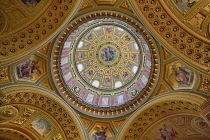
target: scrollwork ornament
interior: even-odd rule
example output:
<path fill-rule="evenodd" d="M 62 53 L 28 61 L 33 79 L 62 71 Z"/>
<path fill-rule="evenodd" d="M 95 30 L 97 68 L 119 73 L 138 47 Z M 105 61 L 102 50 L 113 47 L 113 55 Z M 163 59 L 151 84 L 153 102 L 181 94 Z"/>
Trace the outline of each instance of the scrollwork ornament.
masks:
<path fill-rule="evenodd" d="M 62 140 L 63 139 L 60 133 L 58 134 L 54 137 L 53 138 L 52 140 Z"/>
<path fill-rule="evenodd" d="M 18 113 L 18 111 L 15 107 L 11 106 L 3 106 L 5 107 L 1 107 L 0 110 L 0 123 L 3 123 L 8 121 L 16 117 Z"/>
<path fill-rule="evenodd" d="M 201 83 L 199 87 L 198 88 L 199 91 L 204 93 L 208 95 L 209 95 L 210 89 L 210 77 L 207 77 L 203 75 L 201 75 Z"/>

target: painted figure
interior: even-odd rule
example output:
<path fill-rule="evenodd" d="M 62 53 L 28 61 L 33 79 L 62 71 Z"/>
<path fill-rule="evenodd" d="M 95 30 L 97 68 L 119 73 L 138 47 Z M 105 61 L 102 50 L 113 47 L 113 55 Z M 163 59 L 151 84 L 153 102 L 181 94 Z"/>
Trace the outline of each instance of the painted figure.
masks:
<path fill-rule="evenodd" d="M 172 74 L 174 74 L 176 78 L 176 81 L 181 84 L 188 84 L 186 85 L 190 84 L 189 81 L 190 73 L 185 70 L 184 68 L 180 67 L 173 67 L 173 70 Z"/>
<path fill-rule="evenodd" d="M 168 125 L 164 124 L 162 125 L 164 126 L 157 131 L 157 135 L 153 136 L 157 139 L 155 140 L 173 140 L 178 134 L 173 128 Z"/>
<path fill-rule="evenodd" d="M 116 56 L 115 58 L 116 54 L 116 51 L 111 47 L 107 47 L 105 48 L 104 48 L 101 54 L 102 59 L 107 62 L 113 62 L 111 61 L 115 60 Z"/>
<path fill-rule="evenodd" d="M 89 44 L 84 44 L 84 47 L 89 47 L 91 45 Z"/>
<path fill-rule="evenodd" d="M 98 32 L 99 35 L 102 35 L 103 33 L 100 29 Z"/>
<path fill-rule="evenodd" d="M 191 70 L 187 68 L 183 65 L 180 63 L 174 63 L 170 65 L 168 71 L 169 71 L 168 76 L 168 78 L 173 86 L 176 88 L 184 87 L 188 88 L 186 87 L 191 87 L 193 84 L 194 78 L 194 74 Z"/>
<path fill-rule="evenodd" d="M 123 72 L 123 76 L 124 78 L 128 77 L 128 72 Z"/>
<path fill-rule="evenodd" d="M 188 10 L 199 0 L 174 0 L 175 3 L 180 10 Z"/>
<path fill-rule="evenodd" d="M 131 58 L 134 60 L 138 59 L 137 58 L 137 54 L 132 54 Z"/>
<path fill-rule="evenodd" d="M 131 39 L 129 35 L 126 35 L 125 37 L 125 41 L 130 41 Z"/>
<path fill-rule="evenodd" d="M 39 66 L 37 66 L 37 62 L 38 64 L 39 60 L 31 60 L 33 61 L 29 60 L 26 60 L 24 64 L 20 65 L 17 66 L 18 79 L 19 78 L 31 79 L 33 78 L 32 74 L 35 73 L 38 75 L 41 75 L 41 71 L 39 70 Z"/>
<path fill-rule="evenodd" d="M 87 76 L 92 76 L 93 74 L 93 70 L 89 70 L 87 74 L 89 75 Z"/>
<path fill-rule="evenodd" d="M 26 6 L 30 7 L 34 7 L 42 0 L 22 0 L 22 1 Z"/>
<path fill-rule="evenodd" d="M 106 30 L 109 34 L 110 33 L 112 32 L 112 28 L 111 27 L 107 27 Z"/>
<path fill-rule="evenodd" d="M 52 125 L 43 117 L 38 117 L 37 119 L 32 122 L 32 126 L 40 135 L 44 136 L 48 134 L 52 129 Z"/>
<path fill-rule="evenodd" d="M 89 66 L 88 62 L 84 62 L 84 66 L 86 67 Z"/>
<path fill-rule="evenodd" d="M 99 80 L 101 80 L 99 79 L 103 76 L 99 75 L 95 78 Z"/>
<path fill-rule="evenodd" d="M 87 38 L 89 39 L 87 40 L 89 40 L 93 39 L 93 35 L 91 34 L 89 34 Z"/>
<path fill-rule="evenodd" d="M 95 127 L 95 132 L 96 133 L 92 134 L 91 140 L 111 140 L 111 138 L 109 138 L 106 134 L 107 130 L 108 132 L 108 127 L 104 128 L 104 127 L 99 128 L 101 127 Z"/>
<path fill-rule="evenodd" d="M 134 46 L 133 45 L 129 45 L 130 50 L 133 50 L 134 48 Z"/>
<path fill-rule="evenodd" d="M 134 65 L 135 64 L 128 63 L 128 65 L 127 66 L 132 69 L 132 68 Z"/>
<path fill-rule="evenodd" d="M 86 54 L 83 52 L 80 53 L 80 58 L 83 59 L 85 58 Z"/>
<path fill-rule="evenodd" d="M 107 77 L 107 78 L 104 79 L 104 82 L 107 84 L 111 82 L 111 79 Z"/>
<path fill-rule="evenodd" d="M 119 36 L 123 33 L 119 31 L 118 31 L 115 33 Z"/>
<path fill-rule="evenodd" d="M 119 80 L 119 75 L 115 75 L 113 76 L 115 80 Z"/>

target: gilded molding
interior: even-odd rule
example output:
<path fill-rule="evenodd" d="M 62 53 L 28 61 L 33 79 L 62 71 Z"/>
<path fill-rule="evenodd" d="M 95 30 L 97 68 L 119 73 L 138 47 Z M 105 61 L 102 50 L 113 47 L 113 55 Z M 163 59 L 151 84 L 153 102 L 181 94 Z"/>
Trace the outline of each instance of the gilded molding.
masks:
<path fill-rule="evenodd" d="M 32 86 L 17 85 L 15 86 L 4 87 L 3 86 L 2 91 L 5 96 L 6 97 L 2 100 L 3 102 L 3 106 L 8 105 L 17 105 L 19 104 L 33 108 L 42 112 L 45 112 L 46 116 L 49 116 L 59 127 L 60 131 L 65 137 L 65 139 L 86 139 L 85 129 L 84 131 L 83 125 L 77 114 L 65 103 L 54 93 L 48 90 L 41 88 L 42 87 Z M 30 113 L 29 114 L 27 110 L 24 110 L 27 112 L 23 112 L 23 116 L 27 117 Z M 25 122 L 21 123 L 22 124 Z M 73 133 L 70 132 L 75 132 Z"/>
<path fill-rule="evenodd" d="M 3 33 L 0 37 L 0 57 L 1 61 L 0 61 L 2 65 L 6 65 L 17 60 L 27 52 L 27 54 L 31 53 L 39 49 L 44 45 L 62 29 L 76 13 L 77 10 L 79 10 L 79 6 L 84 0 L 68 0 L 64 1 L 60 0 L 53 0 L 48 2 L 43 0 L 35 8 L 45 5 L 45 8 L 38 10 L 34 18 L 27 16 L 30 22 L 25 21 L 25 24 L 22 23 L 20 27 L 15 27 L 11 31 L 7 33 Z M 15 19 L 17 20 L 15 23 L 22 20 L 24 16 L 23 13 L 33 13 L 31 8 L 23 8 L 21 13 L 20 10 L 16 10 L 16 13 L 10 13 L 15 15 L 14 16 L 11 21 Z M 0 3 L 0 6 L 7 5 L 8 3 L 8 8 L 12 6 L 19 7 L 16 2 L 14 6 L 10 0 L 6 2 Z M 25 6 L 22 1 L 19 1 L 21 8 Z M 9 12 L 15 12 L 14 10 Z"/>
<path fill-rule="evenodd" d="M 161 42 L 167 46 L 177 54 L 175 55 L 181 57 L 182 59 L 186 59 L 188 62 L 195 63 L 201 68 L 206 71 L 207 71 L 210 64 L 209 49 L 204 48 L 208 48 L 210 44 L 209 39 L 202 37 L 198 35 L 193 31 L 189 30 L 187 30 L 185 26 L 178 23 L 175 16 L 171 17 L 171 16 L 164 5 L 162 1 L 153 0 L 149 1 L 141 0 L 140 1 L 130 0 L 130 4 L 135 10 L 136 8 L 135 12 L 140 20 L 153 32 L 155 37 L 159 38 L 160 42 Z"/>

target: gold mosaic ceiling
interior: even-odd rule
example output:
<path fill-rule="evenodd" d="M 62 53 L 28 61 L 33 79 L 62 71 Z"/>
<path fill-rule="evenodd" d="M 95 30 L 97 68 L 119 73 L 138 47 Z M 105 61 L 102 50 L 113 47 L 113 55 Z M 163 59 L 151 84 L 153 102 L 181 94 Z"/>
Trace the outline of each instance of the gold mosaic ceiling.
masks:
<path fill-rule="evenodd" d="M 102 25 L 92 29 L 81 38 L 77 47 L 74 53 L 76 57 L 73 61 L 76 63 L 80 76 L 89 84 L 97 88 L 109 90 L 110 89 L 117 89 L 129 83 L 135 76 L 138 70 L 140 64 L 141 64 L 139 60 L 143 60 L 143 57 L 140 58 L 140 54 L 138 46 L 134 38 L 126 30 L 116 26 L 110 25 Z M 128 67 L 128 69 L 124 68 Z"/>
<path fill-rule="evenodd" d="M 33 4 L 34 0 L 29 3 L 24 0 L 0 0 L 0 108 L 0 138 L 8 138 L 13 140 L 32 139 L 92 139 L 97 136 L 101 138 L 106 137 L 112 139 L 123 139 L 127 140 L 142 139 L 154 140 L 163 138 L 184 140 L 201 139 L 209 139 L 209 132 L 210 114 L 209 110 L 210 80 L 209 72 L 210 56 L 210 44 L 209 40 L 210 34 L 210 11 L 209 0 L 194 0 L 190 1 L 164 0 L 72 0 L 42 0 Z M 133 90 L 134 92 L 129 91 L 130 82 L 125 78 L 127 74 L 118 70 L 119 80 L 115 81 L 115 75 L 103 73 L 102 79 L 98 80 L 99 70 L 92 66 L 85 67 L 84 61 L 97 60 L 93 63 L 101 68 L 111 70 L 117 62 L 125 68 L 132 77 L 136 74 L 132 71 L 138 67 L 136 75 L 130 83 L 138 81 L 138 76 L 145 65 L 141 57 L 145 50 L 124 51 L 123 48 L 129 49 L 118 42 L 104 43 L 94 45 L 94 41 L 99 40 L 98 30 L 90 30 L 82 35 L 74 45 L 69 62 L 70 69 L 76 71 L 71 75 L 76 76 L 76 82 L 80 81 L 81 87 L 73 82 L 70 86 L 64 82 L 70 77 L 60 71 L 60 62 L 65 62 L 61 57 L 61 47 L 65 46 L 65 42 L 69 35 L 75 31 L 77 27 L 89 21 L 103 18 L 110 18 L 128 23 L 138 31 L 146 41 L 151 54 L 151 71 L 148 83 L 140 93 Z M 129 92 L 124 92 L 129 101 L 109 108 L 109 97 L 115 97 L 115 104 L 122 99 L 118 91 L 125 89 Z M 117 36 L 114 32 L 123 27 L 118 28 L 112 25 L 105 25 L 100 27 L 107 40 L 109 34 L 106 29 L 113 26 L 112 35 Z M 100 96 L 99 101 L 94 100 L 89 95 L 82 97 L 84 87 L 95 95 Z M 99 47 L 95 51 L 87 50 L 80 46 L 80 42 L 92 44 L 92 47 Z M 130 56 L 137 54 L 139 63 L 135 63 L 132 57 L 121 59 L 126 53 Z M 133 64 L 131 70 L 128 64 L 124 65 L 121 60 L 127 60 Z M 120 38 L 124 44 L 129 44 L 125 39 L 125 33 Z M 87 40 L 89 34 L 93 34 L 93 41 Z M 39 125 L 47 128 L 46 131 L 39 129 Z M 80 66 L 83 65 L 84 69 L 79 73 Z M 112 87 L 117 93 L 113 92 L 109 95 Z M 92 59 L 91 51 L 96 59 Z M 117 81 L 121 87 L 115 86 Z M 134 35 L 130 31 L 128 35 Z M 125 27 L 125 31 L 130 30 Z"/>
<path fill-rule="evenodd" d="M 1 17 L 0 44 L 0 58 L 1 64 L 6 64 L 11 63 L 19 57 L 24 55 L 24 53 L 32 53 L 42 47 L 52 39 L 61 29 L 64 26 L 68 23 L 70 19 L 72 19 L 82 2 L 82 0 L 78 1 L 79 0 L 50 0 L 52 1 L 42 0 L 33 6 L 25 4 L 20 0 L 9 0 L 3 1 L 0 1 L 1 12 L 0 10 Z"/>
<path fill-rule="evenodd" d="M 183 59 L 187 59 L 188 61 L 192 61 L 198 65 L 206 71 L 209 71 L 210 60 L 209 53 L 209 47 L 210 43 L 209 38 L 209 26 L 210 22 L 209 5 L 209 0 L 200 1 L 194 0 L 189 2 L 185 1 L 173 1 L 163 0 L 159 1 L 155 0 L 140 0 L 138 1 L 134 0 L 130 0 L 131 7 L 132 7 L 138 11 L 136 13 L 139 19 L 143 19 L 143 23 L 149 28 L 153 30 L 153 35 L 158 37 L 167 46 L 172 50 L 182 57 Z"/>

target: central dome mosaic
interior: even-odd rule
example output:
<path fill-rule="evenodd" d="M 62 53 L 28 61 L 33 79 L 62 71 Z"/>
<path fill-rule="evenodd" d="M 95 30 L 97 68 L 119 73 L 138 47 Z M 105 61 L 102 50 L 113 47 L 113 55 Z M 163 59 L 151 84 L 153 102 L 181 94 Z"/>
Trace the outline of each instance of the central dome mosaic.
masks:
<path fill-rule="evenodd" d="M 151 73 L 151 56 L 150 51 L 146 42 L 140 33 L 136 31 L 137 30 L 125 22 L 115 19 L 105 18 L 91 20 L 85 23 L 76 28 L 73 32 L 70 33 L 63 46 L 60 58 L 60 66 L 62 73 L 63 80 L 71 93 L 79 99 L 88 104 L 97 107 L 114 107 L 122 105 L 132 100 L 141 93 L 147 84 Z"/>

